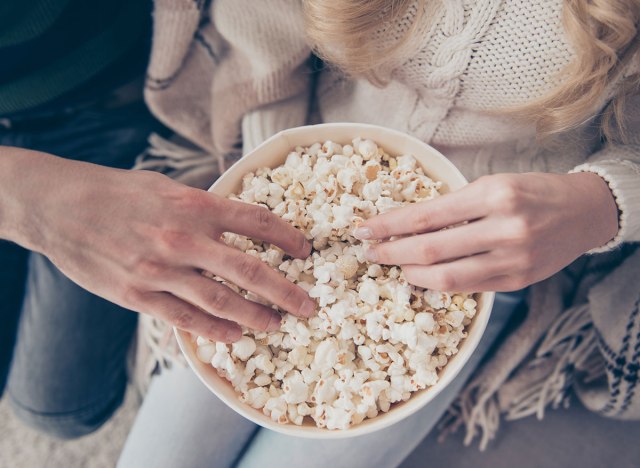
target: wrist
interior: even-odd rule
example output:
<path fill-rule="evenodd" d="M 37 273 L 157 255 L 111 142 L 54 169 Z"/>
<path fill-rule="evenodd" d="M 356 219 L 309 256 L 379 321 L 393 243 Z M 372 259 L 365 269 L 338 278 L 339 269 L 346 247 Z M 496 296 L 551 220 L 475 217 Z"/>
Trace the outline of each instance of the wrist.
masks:
<path fill-rule="evenodd" d="M 585 232 L 588 250 L 599 248 L 606 245 L 616 237 L 619 229 L 619 209 L 614 195 L 605 179 L 593 172 L 578 172 L 565 175 L 572 183 L 574 191 L 581 196 L 582 215 L 586 221 Z"/>

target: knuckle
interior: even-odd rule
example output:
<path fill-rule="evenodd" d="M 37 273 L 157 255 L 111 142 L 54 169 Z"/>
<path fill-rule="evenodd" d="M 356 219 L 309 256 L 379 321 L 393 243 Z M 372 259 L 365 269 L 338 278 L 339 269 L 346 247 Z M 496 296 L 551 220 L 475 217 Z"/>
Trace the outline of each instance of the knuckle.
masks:
<path fill-rule="evenodd" d="M 138 308 L 142 301 L 142 294 L 140 290 L 133 286 L 129 285 L 123 287 L 120 293 L 121 299 L 126 307 L 131 309 Z"/>
<path fill-rule="evenodd" d="M 530 221 L 527 217 L 523 216 L 519 216 L 514 218 L 510 221 L 509 226 L 506 232 L 508 240 L 512 241 L 518 244 L 525 244 L 529 242 L 532 238 L 532 233 L 533 229 Z"/>
<path fill-rule="evenodd" d="M 298 294 L 294 285 L 283 290 L 281 294 L 281 301 L 282 305 L 292 305 L 297 302 L 301 302 L 298 299 Z"/>
<path fill-rule="evenodd" d="M 123 263 L 128 271 L 135 271 L 140 263 L 145 259 L 144 254 L 138 249 L 132 249 L 124 246 L 119 253 L 119 258 L 121 258 Z"/>
<path fill-rule="evenodd" d="M 138 277 L 146 279 L 157 279 L 163 277 L 166 272 L 164 266 L 157 262 L 146 258 L 137 260 L 133 269 Z"/>
<path fill-rule="evenodd" d="M 262 207 L 258 207 L 254 209 L 253 217 L 258 228 L 262 230 L 269 230 L 273 227 L 274 223 L 274 217 L 271 212 L 267 209 Z"/>
<path fill-rule="evenodd" d="M 506 212 L 510 213 L 515 212 L 522 206 L 523 200 L 523 194 L 517 179 L 511 176 L 505 175 L 499 175 L 494 177 L 490 193 L 490 200 L 493 206 L 502 212 Z"/>
<path fill-rule="evenodd" d="M 425 243 L 419 247 L 418 255 L 420 260 L 423 264 L 431 264 L 437 262 L 437 253 L 433 246 L 429 244 Z"/>
<path fill-rule="evenodd" d="M 425 231 L 430 229 L 432 225 L 432 218 L 429 213 L 421 209 L 417 209 L 413 216 L 413 218 L 410 223 L 415 232 Z"/>
<path fill-rule="evenodd" d="M 188 188 L 182 192 L 180 199 L 182 206 L 187 210 L 194 210 L 199 211 L 207 209 L 211 207 L 212 201 L 211 197 L 204 191 L 192 188 Z"/>
<path fill-rule="evenodd" d="M 258 260 L 246 254 L 243 259 L 239 262 L 238 269 L 240 275 L 250 283 L 256 282 L 261 277 L 263 269 L 263 264 Z"/>
<path fill-rule="evenodd" d="M 221 288 L 214 288 L 209 295 L 207 302 L 212 309 L 212 310 L 219 311 L 225 310 L 229 304 L 230 298 L 228 292 Z"/>
<path fill-rule="evenodd" d="M 267 330 L 271 318 L 269 314 L 259 309 L 252 313 L 251 320 L 251 326 L 258 330 Z"/>
<path fill-rule="evenodd" d="M 194 322 L 194 316 L 191 311 L 185 310 L 175 311 L 172 318 L 172 322 L 177 328 L 188 330 L 193 326 Z"/>
<path fill-rule="evenodd" d="M 163 252 L 167 252 L 184 251 L 190 249 L 193 245 L 192 235 L 189 233 L 175 230 L 165 229 L 160 232 L 158 236 L 158 243 Z"/>
<path fill-rule="evenodd" d="M 497 177 L 497 175 L 483 175 L 479 177 L 473 182 L 471 183 L 478 185 L 482 185 L 486 187 L 489 187 L 492 183 L 493 178 Z"/>
<path fill-rule="evenodd" d="M 432 282 L 436 289 L 443 291 L 448 291 L 456 289 L 458 283 L 455 277 L 448 271 L 443 270 L 433 273 L 431 277 Z"/>
<path fill-rule="evenodd" d="M 390 233 L 392 232 L 386 220 L 381 219 L 377 220 L 379 221 L 372 229 L 378 239 L 379 238 L 385 239 L 389 237 L 390 237 Z M 371 228 L 371 223 L 370 226 Z"/>
<path fill-rule="evenodd" d="M 155 171 L 149 170 L 136 170 L 131 172 L 132 176 L 137 178 L 139 183 L 148 183 L 152 184 L 165 183 L 169 181 L 173 182 L 170 178 L 165 175 Z"/>

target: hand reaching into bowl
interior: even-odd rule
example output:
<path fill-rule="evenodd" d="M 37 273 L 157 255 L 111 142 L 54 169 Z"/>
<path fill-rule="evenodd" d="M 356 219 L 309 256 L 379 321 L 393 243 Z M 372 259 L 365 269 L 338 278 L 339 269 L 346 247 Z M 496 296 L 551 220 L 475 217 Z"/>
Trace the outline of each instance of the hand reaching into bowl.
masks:
<path fill-rule="evenodd" d="M 116 170 L 16 148 L 3 148 L 3 157 L 0 162 L 0 238 L 8 239 L 47 256 L 71 279 L 86 289 L 123 307 L 156 316 L 192 333 L 218 341 L 230 342 L 241 338 L 240 324 L 259 330 L 274 330 L 280 327 L 280 314 L 272 308 L 244 299 L 227 287 L 200 274 L 204 269 L 253 292 L 293 314 L 304 317 L 314 315 L 315 304 L 304 291 L 259 260 L 225 245 L 219 238 L 223 232 L 235 232 L 275 244 L 294 257 L 303 258 L 309 255 L 311 247 L 303 234 L 264 208 L 228 200 L 204 191 L 186 187 L 158 173 Z"/>
<path fill-rule="evenodd" d="M 520 289 L 549 277 L 589 250 L 604 244 L 614 237 L 618 229 L 617 205 L 607 184 L 600 176 L 592 173 L 558 174 L 528 173 L 485 176 L 457 191 L 432 200 L 396 209 L 368 220 L 354 233 L 360 239 L 384 241 L 369 247 L 366 254 L 372 262 L 401 265 L 408 281 L 418 286 L 447 291 L 508 291 Z M 408 236 L 389 242 L 391 236 Z"/>

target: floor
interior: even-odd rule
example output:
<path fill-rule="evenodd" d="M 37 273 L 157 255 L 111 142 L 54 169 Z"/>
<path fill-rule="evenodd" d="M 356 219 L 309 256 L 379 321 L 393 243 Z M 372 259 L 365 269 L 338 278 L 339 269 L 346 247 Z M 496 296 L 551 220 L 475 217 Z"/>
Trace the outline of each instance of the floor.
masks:
<path fill-rule="evenodd" d="M 61 442 L 42 435 L 26 427 L 14 418 L 5 399 L 0 402 L 0 468 L 110 468 L 114 467 L 138 407 L 138 402 L 134 392 L 129 391 L 122 406 L 111 420 L 95 433 L 77 440 L 69 442 Z"/>

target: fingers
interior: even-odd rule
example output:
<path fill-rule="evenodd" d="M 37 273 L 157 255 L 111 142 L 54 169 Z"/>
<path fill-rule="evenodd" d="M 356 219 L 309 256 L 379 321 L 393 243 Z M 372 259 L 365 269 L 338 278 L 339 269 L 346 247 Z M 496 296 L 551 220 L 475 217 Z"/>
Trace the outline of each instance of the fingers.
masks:
<path fill-rule="evenodd" d="M 418 265 L 403 265 L 402 269 L 408 282 L 417 286 L 444 291 L 457 291 L 476 292 L 473 288 L 496 276 L 503 275 L 506 269 L 504 261 L 491 253 L 485 253 L 449 262 L 426 266 Z"/>
<path fill-rule="evenodd" d="M 220 318 L 235 322 L 256 330 L 267 331 L 274 331 L 280 328 L 281 317 L 279 313 L 271 308 L 243 298 L 225 285 L 194 272 L 187 273 L 173 283 L 173 292 L 178 296 L 187 300 L 202 309 Z"/>
<path fill-rule="evenodd" d="M 449 260 L 489 251 L 495 242 L 493 232 L 490 228 L 490 224 L 481 220 L 473 223 L 431 233 L 406 237 L 398 240 L 385 242 L 369 246 L 365 254 L 369 261 L 382 264 L 406 265 L 410 264 L 429 265 Z"/>
<path fill-rule="evenodd" d="M 212 242 L 209 248 L 200 250 L 203 255 L 193 259 L 194 264 L 199 268 L 213 273 L 264 298 L 270 302 L 291 313 L 300 317 L 310 317 L 316 313 L 316 304 L 303 289 L 292 283 L 259 259 L 243 253 L 217 242 Z"/>
<path fill-rule="evenodd" d="M 533 278 L 530 274 L 522 273 L 513 273 L 515 274 L 503 275 L 499 275 L 488 279 L 470 287 L 474 291 L 480 292 L 485 291 L 507 292 L 521 290 L 544 278 Z"/>
<path fill-rule="evenodd" d="M 224 206 L 219 215 L 218 221 L 225 230 L 265 241 L 278 246 L 291 256 L 298 258 L 305 258 L 309 256 L 311 249 L 311 243 L 307 240 L 302 232 L 265 208 L 237 201 L 224 200 Z"/>
<path fill-rule="evenodd" d="M 487 214 L 488 210 L 482 196 L 479 186 L 471 184 L 459 190 L 431 200 L 408 205 L 371 218 L 360 225 L 354 232 L 354 236 L 360 239 L 383 239 L 398 235 L 421 233 L 434 231 L 463 222 L 481 218 Z"/>
<path fill-rule="evenodd" d="M 216 341 L 230 343 L 238 340 L 242 335 L 241 328 L 235 323 L 207 314 L 196 307 L 166 292 L 150 292 L 142 294 L 138 300 L 140 311 L 164 320 L 179 328 L 200 336 Z"/>

